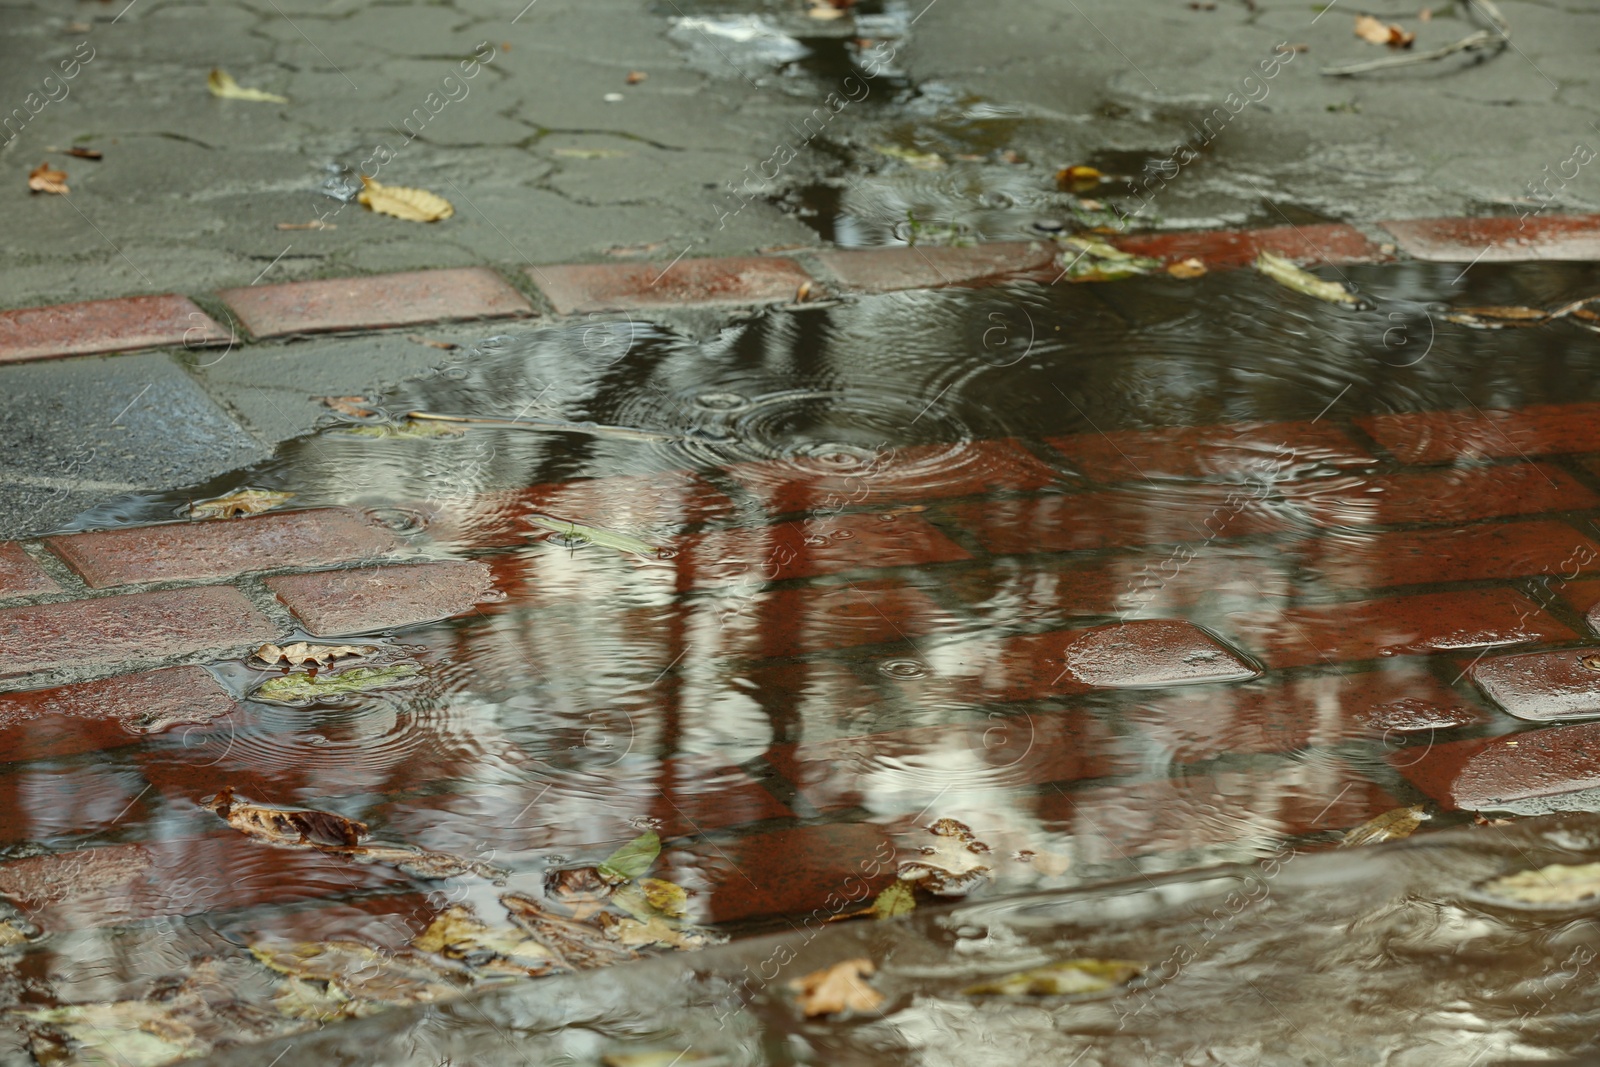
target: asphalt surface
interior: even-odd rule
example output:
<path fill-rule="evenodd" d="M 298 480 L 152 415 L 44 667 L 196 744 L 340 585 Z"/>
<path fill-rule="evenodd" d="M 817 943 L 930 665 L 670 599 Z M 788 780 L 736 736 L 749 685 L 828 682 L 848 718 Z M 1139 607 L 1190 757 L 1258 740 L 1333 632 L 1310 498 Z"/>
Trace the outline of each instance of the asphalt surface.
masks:
<path fill-rule="evenodd" d="M 856 20 L 810 20 L 801 0 L 555 0 L 433 3 L 312 0 L 194 4 L 154 0 L 36 3 L 0 7 L 0 308 L 417 268 L 727 254 L 846 238 L 831 212 L 861 216 L 855 240 L 890 233 L 906 206 L 976 237 L 1010 237 L 1071 208 L 1051 177 L 1061 165 L 1086 162 L 1136 181 L 1104 191 L 1140 227 L 1190 227 L 1389 217 L 1600 210 L 1600 182 L 1578 149 L 1600 143 L 1593 120 L 1600 7 L 1529 0 L 1501 0 L 1513 33 L 1504 48 L 1361 78 L 1326 78 L 1318 67 L 1389 54 L 1354 37 L 1354 11 L 1299 2 L 1056 0 L 865 1 Z M 229 354 L 161 353 L 0 368 L 12 416 L 0 431 L 0 537 L 49 529 L 120 492 L 189 486 L 259 458 L 316 423 L 318 393 L 366 393 L 437 364 L 444 354 L 395 336 L 263 346 Z M 345 201 L 360 170 L 447 196 L 457 213 L 434 225 L 400 222 Z M 1454 6 L 1428 20 L 1393 12 L 1430 49 L 1476 28 Z M 205 85 L 213 66 L 289 104 L 215 99 Z M 25 176 L 43 159 L 68 170 L 70 197 L 29 193 Z M 937 174 L 884 152 L 939 153 Z M 74 144 L 101 151 L 98 162 L 62 154 Z M 319 218 L 328 229 L 278 229 Z"/>

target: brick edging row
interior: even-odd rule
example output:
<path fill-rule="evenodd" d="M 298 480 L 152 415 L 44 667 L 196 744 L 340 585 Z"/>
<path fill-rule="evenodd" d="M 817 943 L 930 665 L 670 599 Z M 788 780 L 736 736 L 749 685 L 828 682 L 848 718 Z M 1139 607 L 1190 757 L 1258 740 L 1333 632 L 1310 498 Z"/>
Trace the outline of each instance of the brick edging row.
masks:
<path fill-rule="evenodd" d="M 227 308 L 233 323 L 226 327 L 185 294 L 144 295 L 0 312 L 0 363 L 173 347 L 198 348 L 321 333 L 357 333 L 432 323 L 532 317 L 548 310 L 560 315 L 673 307 L 784 304 L 826 295 L 982 285 L 1020 276 L 1054 280 L 1054 243 L 1044 241 L 987 243 L 971 247 L 903 247 L 850 250 L 796 250 L 781 254 L 644 262 L 529 266 L 520 269 L 543 307 L 491 267 L 452 268 L 222 289 L 202 296 Z M 1112 240 L 1124 250 L 1169 262 L 1198 257 L 1212 271 L 1244 267 L 1263 249 L 1309 264 L 1347 265 L 1388 262 L 1403 256 L 1433 262 L 1600 261 L 1600 215 L 1384 220 L 1374 226 L 1393 241 L 1376 242 L 1351 225 L 1339 224 L 1130 235 Z"/>

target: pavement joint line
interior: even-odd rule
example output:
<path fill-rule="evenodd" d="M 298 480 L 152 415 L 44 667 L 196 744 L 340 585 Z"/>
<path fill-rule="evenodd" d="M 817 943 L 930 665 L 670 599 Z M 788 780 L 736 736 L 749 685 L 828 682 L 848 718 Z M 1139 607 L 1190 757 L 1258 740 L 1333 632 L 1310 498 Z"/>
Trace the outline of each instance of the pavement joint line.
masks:
<path fill-rule="evenodd" d="M 1600 213 L 1535 217 L 1512 233 L 1497 233 L 1511 216 L 1455 217 L 1418 220 L 1379 220 L 1375 225 L 1394 240 L 1379 244 L 1348 223 L 1322 224 L 1317 238 L 1292 222 L 1282 227 L 1154 232 L 1122 235 L 1111 241 L 1169 246 L 1171 260 L 1196 255 L 1213 271 L 1248 267 L 1240 250 L 1266 249 L 1331 268 L 1343 278 L 1342 264 L 1445 260 L 1471 236 L 1473 248 L 1485 238 L 1480 224 L 1490 224 L 1489 238 L 1452 284 L 1496 249 L 1504 262 L 1591 261 L 1599 257 L 1590 247 L 1600 240 Z M 192 312 L 197 305 L 181 295 L 120 297 L 0 311 L 0 364 L 79 355 L 96 355 L 193 346 L 193 315 L 180 322 L 171 310 L 136 313 L 130 301 L 183 300 Z M 979 254 L 1007 246 L 1032 248 L 1032 253 L 998 251 L 988 262 L 967 268 L 934 260 L 927 248 L 890 246 L 859 249 L 805 248 L 759 258 L 814 279 L 822 277 L 842 295 L 920 291 L 956 285 L 987 287 L 1041 272 L 1037 258 L 1054 243 L 1043 239 L 983 243 L 966 250 Z M 514 273 L 526 283 L 531 274 L 534 295 L 550 306 L 553 286 L 544 269 L 584 267 L 599 273 L 600 283 L 579 282 L 580 288 L 611 285 L 605 299 L 621 310 L 647 311 L 659 304 L 663 279 L 689 255 L 693 242 L 653 278 L 628 279 L 631 263 L 536 264 L 449 178 L 446 183 L 494 230 L 523 264 Z M 480 305 L 441 309 L 432 323 L 439 324 L 503 317 L 507 312 L 483 295 L 469 291 L 465 298 Z M 365 322 L 356 314 L 351 325 L 327 332 L 341 336 L 367 336 L 427 322 L 395 322 L 373 312 Z M 782 305 L 787 301 L 763 293 L 742 300 L 679 295 L 673 306 Z M 838 280 L 839 267 L 856 255 L 876 257 L 858 260 L 868 279 L 852 284 Z M 437 273 L 425 269 L 387 274 L 359 274 L 313 282 L 378 280 Z M 231 318 L 235 311 L 221 287 L 199 298 Z M 73 203 L 74 210 L 127 262 L 127 256 Z M 292 247 L 292 243 L 247 287 L 255 287 Z M 718 256 L 696 261 L 712 266 L 746 257 Z M 491 271 L 499 277 L 500 266 L 479 266 L 436 271 Z M 259 285 L 263 294 L 306 281 Z M 213 315 L 206 314 L 204 330 L 223 330 Z M 872 271 L 888 271 L 888 282 L 871 282 Z M 1071 265 L 1058 272 L 1051 285 L 1063 280 Z M 130 260 L 129 265 L 147 283 L 151 281 Z M 1060 265 L 1061 254 L 1052 254 L 1052 270 Z M 730 264 L 728 278 L 740 277 Z"/>

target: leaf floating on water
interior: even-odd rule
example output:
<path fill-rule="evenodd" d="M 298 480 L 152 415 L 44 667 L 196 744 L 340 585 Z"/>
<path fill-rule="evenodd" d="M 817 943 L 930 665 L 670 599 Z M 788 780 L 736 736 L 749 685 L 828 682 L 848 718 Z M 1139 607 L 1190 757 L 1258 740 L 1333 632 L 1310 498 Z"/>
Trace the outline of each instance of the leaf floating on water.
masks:
<path fill-rule="evenodd" d="M 640 877 L 653 865 L 661 850 L 660 838 L 656 831 L 650 830 L 618 849 L 598 865 L 597 870 L 601 876 L 615 882 L 627 881 Z"/>
<path fill-rule="evenodd" d="M 362 657 L 372 655 L 378 651 L 377 646 L 331 645 L 317 645 L 304 642 L 298 642 L 283 646 L 264 644 L 252 654 L 252 659 L 268 666 L 284 663 L 296 668 L 309 661 L 320 666 L 326 666 L 334 660 L 345 657 Z"/>
<path fill-rule="evenodd" d="M 378 438 L 429 439 L 463 436 L 466 432 L 463 427 L 443 422 L 407 418 L 398 422 L 348 426 L 340 427 L 338 432 L 358 436 Z"/>
<path fill-rule="evenodd" d="M 1079 236 L 1061 237 L 1060 242 L 1066 249 L 1059 258 L 1065 277 L 1072 282 L 1113 281 L 1151 273 L 1162 268 L 1159 260 L 1127 253 L 1102 240 Z"/>
<path fill-rule="evenodd" d="M 1183 260 L 1170 263 L 1166 268 L 1167 273 L 1174 278 L 1185 279 L 1190 279 L 1203 276 L 1208 272 L 1202 260 L 1196 257 L 1190 257 Z"/>
<path fill-rule="evenodd" d="M 1282 285 L 1301 293 L 1326 302 L 1357 308 L 1363 306 L 1363 300 L 1340 284 L 1323 280 L 1299 267 L 1288 259 L 1262 250 L 1254 264 L 1256 270 Z"/>
<path fill-rule="evenodd" d="M 380 951 L 356 941 L 300 942 L 296 943 L 265 942 L 249 945 L 250 952 L 266 967 L 293 978 L 322 983 L 351 999 L 374 1001 L 390 1005 L 428 1003 L 452 997 L 462 990 L 454 975 L 415 955 Z"/>
<path fill-rule="evenodd" d="M 1547 310 L 1516 306 L 1491 306 L 1487 307 L 1466 307 L 1453 309 L 1444 315 L 1445 321 L 1480 329 L 1498 329 L 1513 327 L 1538 325 L 1549 320 L 1552 316 Z"/>
<path fill-rule="evenodd" d="M 319 1022 L 330 1022 L 360 1013 L 352 1009 L 354 1002 L 341 992 L 324 984 L 289 978 L 280 982 L 271 1002 L 274 1009 L 288 1018 L 303 1019 Z"/>
<path fill-rule="evenodd" d="M 880 892 L 875 899 L 869 911 L 873 918 L 880 921 L 911 913 L 916 907 L 914 883 L 900 878 Z"/>
<path fill-rule="evenodd" d="M 293 493 L 247 488 L 242 488 L 222 496 L 192 503 L 189 510 L 190 517 L 197 519 L 226 519 L 263 513 L 279 506 L 294 497 Z"/>
<path fill-rule="evenodd" d="M 1483 884 L 1480 888 L 1490 895 L 1522 903 L 1545 905 L 1573 904 L 1590 901 L 1600 896 L 1600 862 L 1576 865 L 1556 864 L 1500 877 Z"/>
<path fill-rule="evenodd" d="M 599 920 L 607 935 L 624 945 L 638 947 L 665 945 L 678 950 L 691 950 L 703 947 L 708 943 L 708 934 L 693 927 L 679 925 L 659 914 L 643 921 L 633 918 L 619 918 L 609 913 L 602 913 Z"/>
<path fill-rule="evenodd" d="M 28 186 L 31 192 L 65 195 L 71 191 L 67 184 L 68 175 L 64 171 L 51 167 L 48 162 L 43 162 L 29 173 Z"/>
<path fill-rule="evenodd" d="M 471 874 L 499 884 L 503 883 L 510 872 L 489 864 L 448 853 L 395 845 L 374 845 L 347 847 L 328 847 L 321 850 L 365 862 L 374 862 L 393 866 L 406 873 L 422 879 L 439 880 Z"/>
<path fill-rule="evenodd" d="M 1346 833 L 1339 847 L 1350 847 L 1409 837 L 1428 816 L 1424 812 L 1425 805 L 1417 804 L 1384 812 Z"/>
<path fill-rule="evenodd" d="M 592 969 L 635 958 L 639 955 L 590 925 L 554 914 L 532 898 L 516 893 L 507 893 L 500 898 L 513 922 L 547 949 L 562 967 L 574 970 Z"/>
<path fill-rule="evenodd" d="M 1058 170 L 1055 175 L 1055 182 L 1060 190 L 1072 192 L 1083 192 L 1095 188 L 1105 179 L 1105 175 L 1095 167 L 1084 165 L 1071 165 Z"/>
<path fill-rule="evenodd" d="M 334 674 L 291 673 L 266 680 L 251 694 L 252 699 L 295 705 L 367 693 L 409 684 L 420 677 L 421 669 L 416 663 L 398 663 L 383 667 L 351 667 Z"/>
<path fill-rule="evenodd" d="M 236 800 L 232 788 L 224 788 L 215 799 L 212 810 L 240 832 L 280 844 L 356 846 L 369 832 L 366 824 L 332 813 L 306 809 L 282 809 Z"/>
<path fill-rule="evenodd" d="M 922 858 L 901 862 L 899 870 L 900 880 L 918 883 L 929 891 L 941 895 L 962 895 L 983 878 L 992 877 L 992 868 L 982 857 L 990 851 L 987 845 L 976 839 L 969 827 L 957 820 L 944 818 L 927 828 L 934 838 L 934 843 L 920 848 Z"/>
<path fill-rule="evenodd" d="M 416 949 L 467 965 L 474 970 L 537 976 L 549 973 L 556 963 L 548 949 L 521 931 L 511 927 L 492 927 L 478 918 L 470 906 L 456 904 L 443 911 L 412 943 Z"/>
<path fill-rule="evenodd" d="M 220 69 L 213 69 L 208 76 L 207 82 L 209 91 L 218 98 L 257 102 L 290 103 L 289 99 L 283 96 L 252 88 L 241 87 L 232 76 Z"/>
<path fill-rule="evenodd" d="M 136 1000 L 119 1002 L 63 1005 L 55 1008 L 15 1009 L 15 1014 L 32 1022 L 45 1024 L 67 1034 L 76 1047 L 69 1050 L 58 1039 L 42 1033 L 34 1033 L 32 1042 L 35 1059 L 42 1064 L 103 1065 L 107 1067 L 153 1067 L 206 1054 L 212 1047 L 199 1039 L 193 1028 L 164 1004 Z"/>
<path fill-rule="evenodd" d="M 561 534 L 571 541 L 581 541 L 651 558 L 660 558 L 664 549 L 633 537 L 604 529 L 585 526 L 543 515 L 529 515 L 526 520 L 533 525 Z"/>
<path fill-rule="evenodd" d="M 409 221 L 434 222 L 451 217 L 454 213 L 453 206 L 444 198 L 426 190 L 408 187 L 383 185 L 362 174 L 363 190 L 358 195 L 358 201 L 373 211 Z"/>
<path fill-rule="evenodd" d="M 846 1012 L 871 1012 L 884 1002 L 884 996 L 864 980 L 875 973 L 875 965 L 865 957 L 850 959 L 816 971 L 790 982 L 789 987 L 799 993 L 799 1004 L 804 1015 L 810 1017 Z"/>
<path fill-rule="evenodd" d="M 928 170 L 943 169 L 947 164 L 940 155 L 892 145 L 878 145 L 874 147 L 877 152 L 885 156 L 902 161 L 917 169 Z"/>
<path fill-rule="evenodd" d="M 369 402 L 363 396 L 349 396 L 341 397 L 326 396 L 314 398 L 321 400 L 324 405 L 336 412 L 354 418 L 371 418 L 377 413 L 365 405 Z"/>
<path fill-rule="evenodd" d="M 1082 958 L 1066 960 L 1006 976 L 991 982 L 978 983 L 961 991 L 966 995 L 1035 996 L 1096 994 L 1113 990 L 1124 985 L 1145 971 L 1149 965 L 1141 962 L 1111 959 L 1107 960 Z"/>

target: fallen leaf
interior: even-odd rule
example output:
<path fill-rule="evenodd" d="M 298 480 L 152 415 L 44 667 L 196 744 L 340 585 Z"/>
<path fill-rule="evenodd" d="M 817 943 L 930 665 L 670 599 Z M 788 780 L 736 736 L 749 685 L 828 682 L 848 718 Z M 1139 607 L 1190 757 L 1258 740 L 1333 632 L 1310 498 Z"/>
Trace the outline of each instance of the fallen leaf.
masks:
<path fill-rule="evenodd" d="M 407 418 L 396 422 L 365 425 L 354 425 L 341 427 L 338 432 L 358 436 L 381 438 L 426 439 L 464 436 L 466 430 L 461 426 L 434 420 L 423 420 Z"/>
<path fill-rule="evenodd" d="M 680 920 L 686 916 L 688 893 L 683 887 L 662 879 L 639 879 L 638 881 L 617 886 L 608 899 L 610 903 L 634 918 L 644 922 L 658 916 Z"/>
<path fill-rule="evenodd" d="M 649 78 L 646 72 L 634 70 L 629 72 L 625 79 L 626 84 L 633 85 L 641 83 Z"/>
<path fill-rule="evenodd" d="M 197 519 L 224 519 L 259 514 L 275 508 L 293 498 L 295 494 L 291 493 L 247 488 L 243 488 L 218 497 L 192 503 L 189 510 L 190 517 Z"/>
<path fill-rule="evenodd" d="M 1133 276 L 1147 274 L 1161 267 L 1160 261 L 1152 258 L 1137 256 L 1123 251 L 1104 241 L 1082 236 L 1071 236 L 1058 239 L 1066 249 L 1059 258 L 1066 277 L 1073 282 L 1106 281 L 1119 280 Z"/>
<path fill-rule="evenodd" d="M 284 663 L 296 668 L 309 661 L 321 666 L 326 666 L 334 660 L 339 658 L 368 656 L 378 652 L 377 646 L 333 645 L 316 645 L 303 642 L 297 642 L 281 647 L 274 644 L 264 644 L 251 655 L 253 659 L 270 666 Z"/>
<path fill-rule="evenodd" d="M 1445 319 L 1450 322 L 1482 329 L 1498 329 L 1510 326 L 1527 326 L 1536 325 L 1546 321 L 1552 317 L 1548 310 L 1518 306 L 1457 307 L 1444 315 Z"/>
<path fill-rule="evenodd" d="M 213 801 L 213 811 L 240 832 L 279 844 L 356 846 L 368 831 L 366 824 L 335 814 L 311 809 L 282 809 L 236 800 L 232 788 L 224 788 Z"/>
<path fill-rule="evenodd" d="M 548 873 L 546 880 L 546 899 L 560 904 L 568 910 L 572 918 L 583 921 L 602 911 L 618 885 L 615 880 L 602 876 L 597 867 L 556 869 Z"/>
<path fill-rule="evenodd" d="M 98 150 L 80 146 L 73 146 L 65 149 L 65 154 L 73 157 L 97 161 L 103 159 L 103 153 Z"/>
<path fill-rule="evenodd" d="M 1056 186 L 1064 191 L 1082 192 L 1098 186 L 1106 176 L 1095 167 L 1084 165 L 1071 165 L 1058 170 L 1055 175 Z"/>
<path fill-rule="evenodd" d="M 396 1005 L 428 1003 L 455 997 L 463 990 L 456 976 L 413 954 L 380 951 L 356 941 L 300 942 L 296 943 L 264 942 L 249 945 L 249 951 L 267 968 L 298 979 L 323 983 L 350 998 Z"/>
<path fill-rule="evenodd" d="M 492 927 L 478 918 L 470 906 L 456 903 L 437 916 L 429 926 L 413 940 L 412 947 L 464 964 L 475 970 L 487 970 L 498 973 L 515 972 L 533 976 L 549 973 L 556 964 L 548 949 L 521 931 L 511 927 Z"/>
<path fill-rule="evenodd" d="M 1360 15 L 1355 18 L 1355 34 L 1363 40 L 1373 44 L 1401 48 L 1409 48 L 1415 40 L 1415 34 L 1405 30 L 1397 24 L 1385 23 L 1370 15 Z"/>
<path fill-rule="evenodd" d="M 29 173 L 28 184 L 30 191 L 60 195 L 64 195 L 70 192 L 67 182 L 68 175 L 63 171 L 53 168 L 46 160 Z"/>
<path fill-rule="evenodd" d="M 1166 269 L 1168 274 L 1178 279 L 1191 279 L 1205 275 L 1207 270 L 1202 260 L 1196 257 L 1191 257 L 1169 264 Z"/>
<path fill-rule="evenodd" d="M 1349 847 L 1405 838 L 1411 835 L 1428 816 L 1424 812 L 1425 805 L 1417 804 L 1384 812 L 1346 833 L 1339 847 Z"/>
<path fill-rule="evenodd" d="M 506 870 L 478 861 L 448 853 L 394 845 L 356 845 L 352 847 L 325 847 L 320 850 L 364 862 L 384 863 L 421 879 L 439 880 L 471 874 L 498 884 L 503 883 L 508 874 Z"/>
<path fill-rule="evenodd" d="M 615 883 L 632 880 L 642 875 L 653 865 L 661 850 L 660 838 L 656 831 L 650 830 L 618 849 L 598 865 L 596 869 L 601 876 Z"/>
<path fill-rule="evenodd" d="M 383 185 L 362 174 L 363 189 L 358 195 L 359 202 L 376 212 L 410 221 L 433 222 L 451 217 L 454 213 L 453 206 L 444 198 L 425 190 L 408 187 Z"/>
<path fill-rule="evenodd" d="M 442 350 L 449 351 L 457 349 L 459 345 L 452 342 L 431 339 L 418 334 L 408 334 L 405 338 L 411 342 Z"/>
<path fill-rule="evenodd" d="M 1263 250 L 1255 262 L 1255 269 L 1278 283 L 1303 294 L 1328 302 L 1355 308 L 1363 306 L 1362 300 L 1339 283 L 1325 281 L 1295 265 L 1292 261 Z"/>
<path fill-rule="evenodd" d="M 930 170 L 941 169 L 946 166 L 944 159 L 936 153 L 922 152 L 918 150 L 889 145 L 876 145 L 875 150 L 881 154 L 904 162 L 917 169 Z"/>
<path fill-rule="evenodd" d="M 814 2 L 813 6 L 809 8 L 807 13 L 810 18 L 818 20 L 832 20 L 840 18 L 846 14 L 845 10 L 837 8 L 822 0 L 822 2 Z"/>
<path fill-rule="evenodd" d="M 1148 964 L 1129 960 L 1070 959 L 1006 976 L 991 982 L 978 983 L 961 991 L 968 995 L 1035 996 L 1092 994 L 1109 991 L 1125 984 L 1145 971 Z"/>
<path fill-rule="evenodd" d="M 636 958 L 638 954 L 590 925 L 553 914 L 534 899 L 515 893 L 507 893 L 500 898 L 514 923 L 547 949 L 560 965 L 571 970 L 592 969 Z"/>
<path fill-rule="evenodd" d="M 849 1011 L 865 1013 L 875 1010 L 886 998 L 863 979 L 875 973 L 875 965 L 865 957 L 850 959 L 816 971 L 790 982 L 789 987 L 798 992 L 801 1009 L 806 1018 Z"/>
<path fill-rule="evenodd" d="M 276 228 L 281 231 L 308 230 L 332 230 L 337 228 L 336 224 L 327 222 L 319 219 L 303 223 L 277 223 Z"/>
<path fill-rule="evenodd" d="M 213 69 L 208 76 L 208 88 L 213 95 L 219 98 L 258 102 L 290 103 L 289 98 L 257 89 L 241 87 L 232 76 L 220 69 Z"/>
<path fill-rule="evenodd" d="M 324 1023 L 338 1020 L 354 1014 L 351 999 L 336 988 L 330 988 L 325 984 L 294 978 L 281 979 L 271 1002 L 274 1010 L 288 1018 L 303 1019 Z"/>
<path fill-rule="evenodd" d="M 875 898 L 869 912 L 874 919 L 880 921 L 911 913 L 916 906 L 913 882 L 902 879 L 898 879 L 879 893 Z"/>
<path fill-rule="evenodd" d="M 940 895 L 961 895 L 967 892 L 975 882 L 992 875 L 992 868 L 980 857 L 989 851 L 988 846 L 975 838 L 970 828 L 957 820 L 944 818 L 927 828 L 935 843 L 920 848 L 922 858 L 901 862 L 898 877 L 906 882 L 916 882 L 931 892 Z"/>
<path fill-rule="evenodd" d="M 252 692 L 252 699 L 295 705 L 366 693 L 410 684 L 421 675 L 421 667 L 414 663 L 403 662 L 382 667 L 351 667 L 334 674 L 296 672 L 267 679 Z"/>
<path fill-rule="evenodd" d="M 698 949 L 708 944 L 708 937 L 705 931 L 673 923 L 664 916 L 656 915 L 644 920 L 617 917 L 608 913 L 602 913 L 599 922 L 606 934 L 621 944 L 632 947 L 644 947 L 664 945 L 680 950 Z"/>
<path fill-rule="evenodd" d="M 134 1000 L 108 1003 L 72 1004 L 51 1008 L 14 1009 L 16 1016 L 59 1029 L 69 1036 L 74 1046 L 71 1050 L 39 1034 L 32 1035 L 35 1060 L 42 1064 L 115 1064 L 119 1067 L 157 1067 L 174 1061 L 203 1055 L 211 1050 L 210 1044 L 201 1041 L 195 1031 L 165 1004 Z"/>
<path fill-rule="evenodd" d="M 312 398 L 321 400 L 325 406 L 341 414 L 354 418 L 371 418 L 377 413 L 372 409 L 364 406 L 367 402 L 366 397 L 356 396 L 335 397 L 329 396 Z"/>
<path fill-rule="evenodd" d="M 1529 904 L 1567 904 L 1585 901 L 1600 895 L 1600 862 L 1577 865 L 1557 864 L 1504 876 L 1484 883 L 1480 888 L 1491 895 Z"/>
<path fill-rule="evenodd" d="M 527 517 L 526 521 L 534 525 L 560 534 L 569 542 L 587 542 L 651 558 L 661 558 L 662 548 L 626 535 L 603 529 L 585 526 L 548 516 L 535 514 Z"/>

